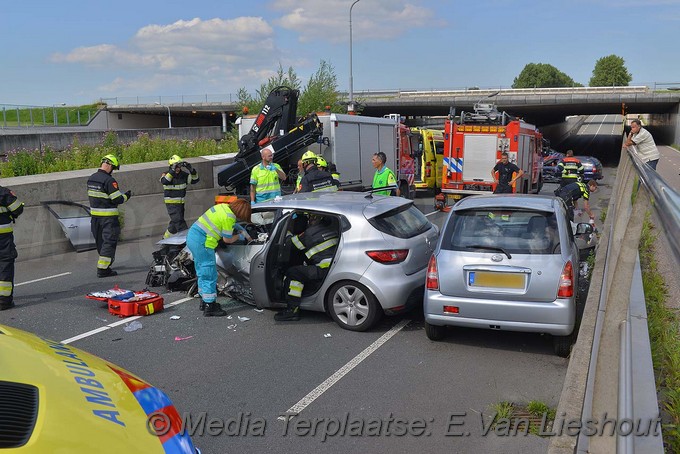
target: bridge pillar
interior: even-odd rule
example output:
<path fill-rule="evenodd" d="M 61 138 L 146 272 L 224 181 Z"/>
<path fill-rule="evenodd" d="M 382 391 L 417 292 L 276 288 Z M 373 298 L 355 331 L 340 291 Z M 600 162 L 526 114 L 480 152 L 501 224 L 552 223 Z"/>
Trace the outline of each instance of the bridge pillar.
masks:
<path fill-rule="evenodd" d="M 227 113 L 224 111 L 221 112 L 222 118 L 222 133 L 226 133 L 227 131 Z"/>

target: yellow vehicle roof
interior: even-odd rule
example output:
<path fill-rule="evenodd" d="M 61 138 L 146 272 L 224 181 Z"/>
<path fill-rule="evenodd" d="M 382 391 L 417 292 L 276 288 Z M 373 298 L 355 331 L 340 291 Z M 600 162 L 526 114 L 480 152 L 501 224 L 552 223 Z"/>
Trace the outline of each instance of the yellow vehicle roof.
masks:
<path fill-rule="evenodd" d="M 29 439 L 23 446 L 2 450 L 8 453 L 130 453 L 134 452 L 155 453 L 195 453 L 190 437 L 179 433 L 182 420 L 170 400 L 163 392 L 123 369 L 74 347 L 42 338 L 21 330 L 0 325 L 0 402 L 4 403 L 9 415 L 20 414 L 35 414 L 23 432 Z M 28 407 L 26 400 L 3 396 L 2 386 L 10 387 L 15 384 L 29 385 L 25 389 L 37 390 L 37 414 Z M 151 433 L 147 426 L 147 415 L 163 411 L 162 420 L 172 423 L 166 434 Z M 35 424 L 31 433 L 30 425 L 33 419 Z M 167 432 L 157 426 L 158 432 Z M 0 407 L 0 420 L 4 417 Z"/>

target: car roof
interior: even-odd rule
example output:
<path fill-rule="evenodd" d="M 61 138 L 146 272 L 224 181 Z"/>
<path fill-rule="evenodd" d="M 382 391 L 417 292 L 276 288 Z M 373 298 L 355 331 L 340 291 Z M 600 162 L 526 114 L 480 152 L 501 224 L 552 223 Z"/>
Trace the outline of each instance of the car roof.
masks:
<path fill-rule="evenodd" d="M 554 212 L 557 198 L 553 196 L 541 195 L 507 194 L 495 194 L 493 195 L 478 195 L 466 197 L 457 203 L 453 208 L 454 211 L 459 211 L 476 208 L 519 208 L 550 212 Z"/>
<path fill-rule="evenodd" d="M 339 191 L 337 192 L 318 192 L 290 194 L 278 198 L 255 204 L 253 208 L 254 212 L 259 208 L 278 208 L 313 211 L 319 210 L 330 213 L 339 214 L 362 213 L 369 219 L 394 209 L 414 203 L 412 201 L 401 197 L 386 196 L 348 191 Z"/>

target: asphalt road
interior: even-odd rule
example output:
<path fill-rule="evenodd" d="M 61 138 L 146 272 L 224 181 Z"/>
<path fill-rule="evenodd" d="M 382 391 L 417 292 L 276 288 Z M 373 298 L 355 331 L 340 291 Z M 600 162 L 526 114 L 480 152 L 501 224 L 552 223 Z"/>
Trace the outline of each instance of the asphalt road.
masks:
<path fill-rule="evenodd" d="M 86 293 L 110 288 L 115 284 L 128 289 L 142 289 L 156 239 L 150 238 L 120 243 L 116 259 L 117 278 L 96 279 L 96 252 L 72 253 L 16 263 L 15 310 L 0 312 L 0 322 L 78 347 L 122 366 L 164 390 L 192 424 L 215 421 L 228 425 L 225 430 L 211 435 L 194 433 L 193 440 L 205 453 L 323 452 L 451 452 L 520 453 L 545 452 L 550 439 L 533 436 L 499 436 L 487 431 L 494 404 L 504 401 L 523 403 L 536 399 L 556 408 L 569 360 L 554 356 L 549 336 L 519 333 L 461 329 L 441 343 L 430 342 L 424 334 L 422 310 L 384 319 L 377 328 L 363 334 L 342 330 L 324 314 L 308 313 L 297 323 L 274 323 L 272 311 L 257 312 L 250 306 L 220 298 L 232 318 L 205 318 L 198 310 L 198 301 L 180 293 L 165 293 L 166 311 L 137 319 L 143 327 L 130 333 L 124 329 L 129 320 L 111 316 L 101 303 L 83 298 Z M 606 167 L 604 184 L 592 201 L 596 211 L 605 205 L 615 169 Z M 432 213 L 432 197 L 416 199 L 417 206 L 441 227 L 445 213 Z M 278 419 L 294 406 L 301 408 L 296 418 Z M 558 186 L 546 184 L 543 193 L 550 193 Z"/>

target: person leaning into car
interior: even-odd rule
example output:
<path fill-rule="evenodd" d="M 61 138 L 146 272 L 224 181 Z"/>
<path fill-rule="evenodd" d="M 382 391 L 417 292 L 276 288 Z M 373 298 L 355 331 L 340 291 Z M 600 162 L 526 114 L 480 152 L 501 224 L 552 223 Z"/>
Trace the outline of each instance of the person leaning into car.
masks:
<path fill-rule="evenodd" d="M 300 307 L 303 290 L 306 284 L 313 282 L 321 282 L 327 274 L 339 242 L 338 233 L 332 226 L 326 217 L 310 214 L 309 219 L 309 224 L 305 231 L 297 235 L 288 237 L 286 241 L 286 246 L 293 246 L 304 254 L 307 265 L 300 265 L 289 267 L 286 272 L 284 287 L 288 289 L 286 300 L 288 308 L 274 315 L 275 321 L 298 321 L 300 317 Z"/>
<path fill-rule="evenodd" d="M 497 184 L 494 194 L 513 193 L 512 184 L 524 174 L 523 170 L 519 168 L 516 164 L 509 162 L 509 157 L 507 152 L 503 152 L 501 155 L 501 160 L 495 165 L 491 171 L 491 175 L 495 184 L 496 182 Z M 498 172 L 498 178 L 496 175 Z"/>
<path fill-rule="evenodd" d="M 574 202 L 580 198 L 584 198 L 584 208 L 590 218 L 590 223 L 594 225 L 594 216 L 589 205 L 589 200 L 590 194 L 596 192 L 598 188 L 598 183 L 594 180 L 590 180 L 587 184 L 579 181 L 567 185 L 559 188 L 554 193 L 555 195 L 563 199 L 567 207 L 569 220 L 574 223 Z"/>
<path fill-rule="evenodd" d="M 250 222 L 251 212 L 250 203 L 243 199 L 238 199 L 228 204 L 217 204 L 206 211 L 191 227 L 187 235 L 187 245 L 193 256 L 198 283 L 198 291 L 201 297 L 199 309 L 203 311 L 203 316 L 223 316 L 227 314 L 216 301 L 217 295 L 217 280 L 218 276 L 216 264 L 215 250 L 220 240 L 227 244 L 231 244 L 240 239 L 250 241 L 252 240 L 246 231 L 241 229 L 241 233 L 235 235 L 234 230 L 239 228 L 237 220 Z"/>
<path fill-rule="evenodd" d="M 195 184 L 199 182 L 199 177 L 197 171 L 192 167 L 190 163 L 183 161 L 181 157 L 177 155 L 172 155 L 168 161 L 169 167 L 169 171 L 161 176 L 160 182 L 163 186 L 164 192 L 164 201 L 170 220 L 169 224 L 163 237 L 166 238 L 188 228 L 185 218 L 185 198 L 188 184 Z M 187 172 L 182 172 L 183 168 Z"/>
<path fill-rule="evenodd" d="M 0 186 L 0 311 L 6 310 L 14 307 L 13 296 L 15 261 L 18 255 L 14 241 L 13 230 L 13 224 L 18 217 L 23 213 L 24 204 L 18 200 L 14 192 L 4 187 Z"/>

